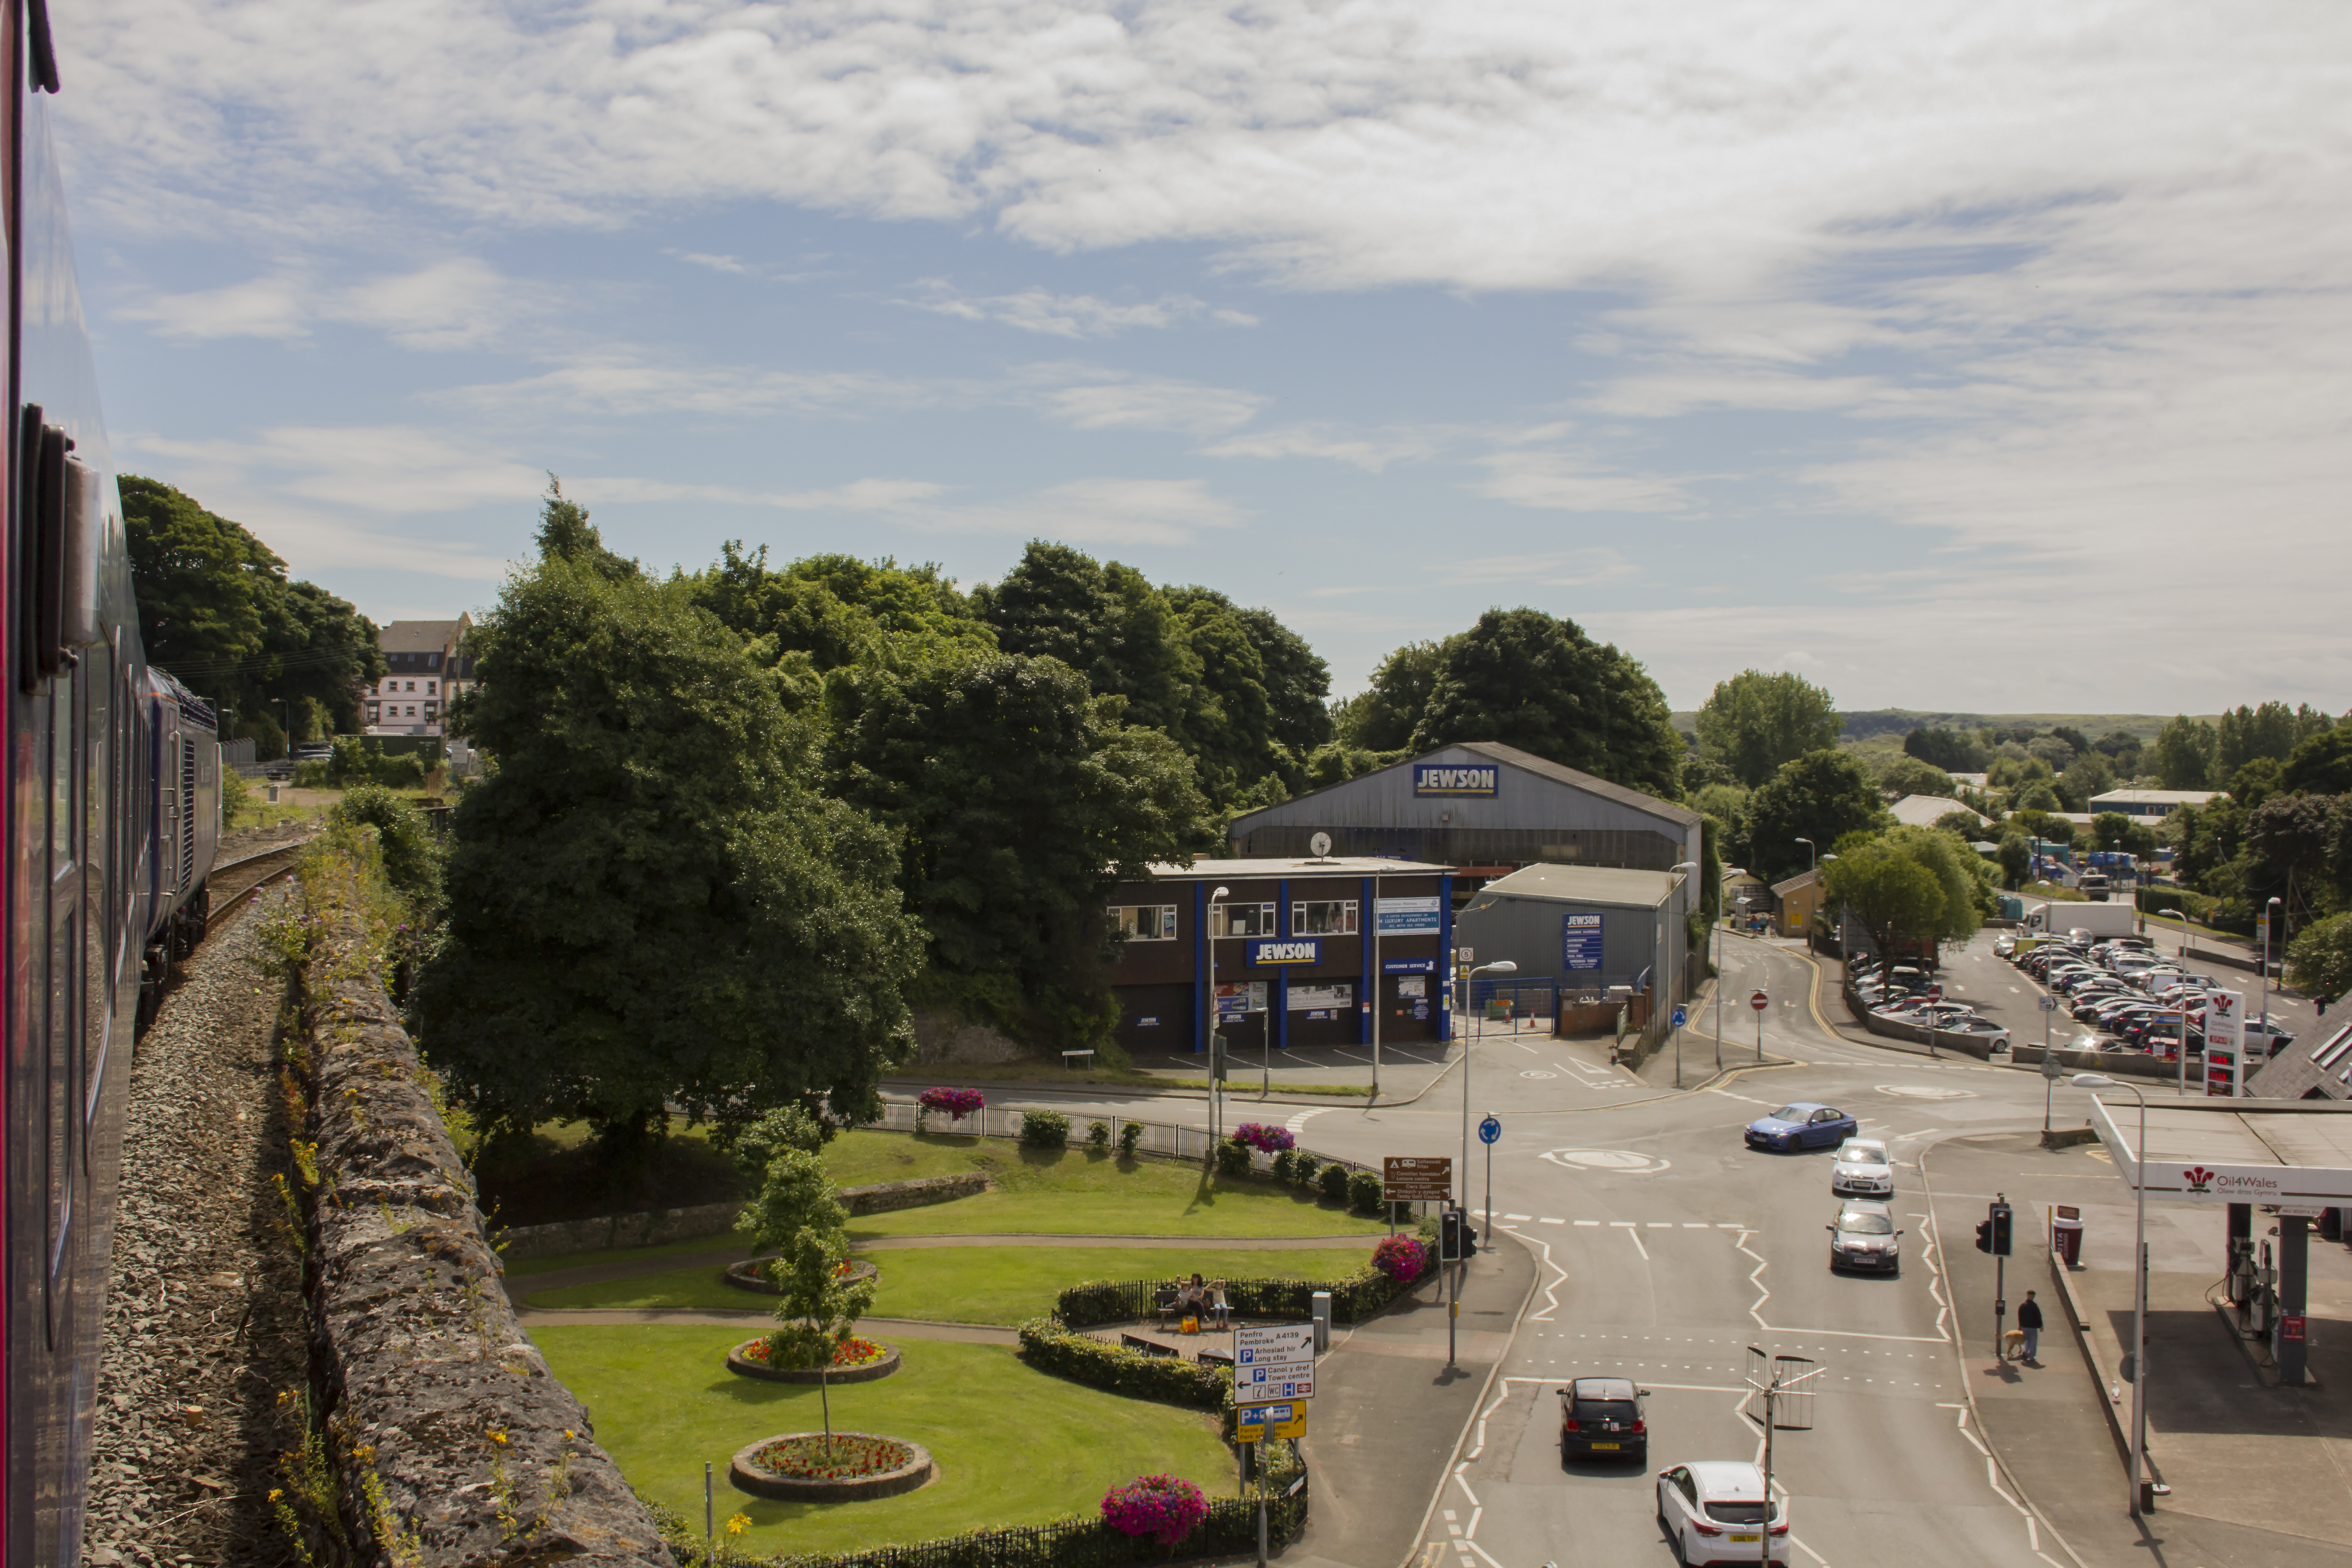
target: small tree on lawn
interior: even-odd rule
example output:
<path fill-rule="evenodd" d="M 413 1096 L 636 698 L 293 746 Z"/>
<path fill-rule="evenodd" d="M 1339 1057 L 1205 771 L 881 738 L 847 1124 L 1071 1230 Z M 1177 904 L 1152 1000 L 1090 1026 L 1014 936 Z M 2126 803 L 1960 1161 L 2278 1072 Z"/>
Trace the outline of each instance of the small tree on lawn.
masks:
<path fill-rule="evenodd" d="M 769 1266 L 768 1276 L 782 1291 L 775 1311 L 780 1326 L 769 1338 L 771 1366 L 818 1368 L 827 1453 L 831 1451 L 829 1371 L 842 1345 L 852 1337 L 857 1320 L 871 1308 L 877 1282 L 871 1278 L 850 1282 L 841 1276 L 850 1250 L 845 1230 L 846 1215 L 816 1155 L 789 1144 L 772 1151 L 761 1192 L 742 1217 L 760 1250 L 775 1249 L 779 1255 Z"/>

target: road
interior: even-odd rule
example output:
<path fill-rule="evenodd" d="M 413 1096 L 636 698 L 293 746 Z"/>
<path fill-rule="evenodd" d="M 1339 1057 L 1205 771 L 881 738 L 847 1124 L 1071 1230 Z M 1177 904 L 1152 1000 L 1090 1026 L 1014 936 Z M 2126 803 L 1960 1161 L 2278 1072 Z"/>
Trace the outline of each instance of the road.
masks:
<path fill-rule="evenodd" d="M 1423 1533 L 1425 1561 L 1503 1568 L 1672 1563 L 1671 1551 L 1653 1520 L 1652 1474 L 1682 1459 L 1760 1457 L 1760 1429 L 1742 1413 L 1749 1347 L 1812 1358 L 1822 1368 L 1812 1430 L 1782 1434 L 1775 1445 L 1776 1480 L 1790 1499 L 1797 1563 L 1838 1565 L 1898 1561 L 1908 1568 L 2068 1562 L 2063 1548 L 2009 1494 L 1971 1431 L 1928 1205 L 1916 1187 L 1917 1152 L 1952 1135 L 2041 1126 L 2043 1087 L 2039 1078 L 1965 1060 L 1933 1060 L 1838 1038 L 1820 1018 L 1811 965 L 1799 953 L 1737 939 L 1723 942 L 1727 1078 L 1696 1092 L 1660 1091 L 1596 1060 L 1597 1052 L 1542 1038 L 1490 1039 L 1471 1051 L 1471 1109 L 1503 1121 L 1491 1168 L 1496 1223 L 1542 1258 L 1540 1286 Z M 1833 1278 L 1827 1270 L 1828 1152 L 1771 1156 L 1745 1150 L 1740 1127 L 1776 1105 L 1800 1098 L 1838 1104 L 1895 1148 L 1905 1266 L 1898 1279 Z M 1458 1069 L 1414 1105 L 1295 1109 L 1287 1121 L 1311 1148 L 1349 1158 L 1459 1153 L 1463 1114 Z M 1576 1373 L 1632 1375 L 1651 1390 L 1649 1465 L 1561 1462 L 1555 1388 Z M 1713 1072 L 1716 1047 L 1699 1018 L 1683 1042 L 1691 1082 Z M 1798 1065 L 1755 1068 L 1754 1015 L 1740 1003 L 1764 989 L 1763 1048 Z M 1153 1115 L 1138 1104 L 1054 1099 L 1061 1109 Z M 1484 1152 L 1473 1160 L 1471 1207 L 1484 1207 Z"/>

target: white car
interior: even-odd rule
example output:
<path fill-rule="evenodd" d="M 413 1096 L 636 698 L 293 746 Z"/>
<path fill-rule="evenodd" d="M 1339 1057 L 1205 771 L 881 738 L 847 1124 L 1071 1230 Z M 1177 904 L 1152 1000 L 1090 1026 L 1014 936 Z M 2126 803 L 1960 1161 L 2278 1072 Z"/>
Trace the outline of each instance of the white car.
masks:
<path fill-rule="evenodd" d="M 1846 1140 L 1834 1157 L 1831 1173 L 1832 1188 L 1834 1194 L 1884 1197 L 1892 1194 L 1893 1166 L 1887 1147 L 1883 1142 L 1858 1138 Z"/>
<path fill-rule="evenodd" d="M 1786 1503 L 1767 1500 L 1760 1467 L 1747 1461 L 1704 1461 L 1675 1466 L 1660 1472 L 1657 1479 L 1658 1519 L 1682 1563 L 1692 1564 L 1788 1564 L 1789 1525 Z"/>

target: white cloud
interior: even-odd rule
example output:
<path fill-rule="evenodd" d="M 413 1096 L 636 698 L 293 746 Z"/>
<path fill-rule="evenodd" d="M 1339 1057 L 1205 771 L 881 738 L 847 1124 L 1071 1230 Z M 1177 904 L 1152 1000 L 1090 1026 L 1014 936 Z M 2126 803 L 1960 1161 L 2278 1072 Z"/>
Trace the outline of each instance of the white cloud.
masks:
<path fill-rule="evenodd" d="M 1122 304 L 1087 295 L 1067 295 L 1036 288 L 1008 295 L 975 298 L 960 294 L 943 280 L 926 280 L 926 297 L 894 302 L 975 322 L 992 322 L 1037 333 L 1070 338 L 1108 337 L 1131 328 L 1165 329 L 1184 321 L 1205 320 L 1226 325 L 1257 325 L 1257 318 L 1237 310 L 1214 307 L 1189 295 L 1169 295 L 1156 300 Z"/>
<path fill-rule="evenodd" d="M 952 382 L 915 380 L 869 373 L 776 370 L 756 366 L 697 364 L 643 347 L 616 345 L 571 357 L 549 371 L 510 381 L 464 385 L 441 395 L 452 402 L 489 412 L 524 416 L 553 410 L 600 415 L 688 414 L 709 416 L 795 415 L 856 416 L 930 406 L 965 395 Z"/>
<path fill-rule="evenodd" d="M 1620 470 L 1591 453 L 1538 448 L 1507 448 L 1477 458 L 1488 478 L 1473 488 L 1483 496 L 1522 507 L 1575 512 L 1623 511 L 1656 512 L 1685 510 L 1690 504 L 1680 481 L 1670 476 Z"/>
<path fill-rule="evenodd" d="M 1269 399 L 1255 393 L 1081 364 L 1053 363 L 1027 366 L 1016 378 L 1047 416 L 1081 430 L 1139 430 L 1168 432 L 1201 437 L 1223 434 L 1248 422 Z"/>
<path fill-rule="evenodd" d="M 548 311 L 559 292 L 541 284 L 520 285 L 476 258 L 457 258 L 404 274 L 380 275 L 343 287 L 318 286 L 300 268 L 207 290 L 152 296 L 120 307 L 115 313 L 123 319 L 149 323 L 163 336 L 194 342 L 245 337 L 288 339 L 308 336 L 313 322 L 347 322 L 376 328 L 400 346 L 424 351 L 478 347 Z"/>
<path fill-rule="evenodd" d="M 1444 433 L 1397 427 L 1361 431 L 1329 422 L 1310 421 L 1241 434 L 1217 442 L 1204 449 L 1211 456 L 1275 458 L 1299 457 L 1317 458 L 1348 464 L 1378 475 L 1392 463 L 1431 458 L 1442 448 Z"/>

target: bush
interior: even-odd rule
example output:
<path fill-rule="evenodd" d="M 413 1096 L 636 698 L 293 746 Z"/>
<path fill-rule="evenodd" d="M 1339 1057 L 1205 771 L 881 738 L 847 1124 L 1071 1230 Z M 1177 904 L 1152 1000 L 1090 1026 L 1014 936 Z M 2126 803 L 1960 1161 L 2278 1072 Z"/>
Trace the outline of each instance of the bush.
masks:
<path fill-rule="evenodd" d="M 1108 1343 L 1070 1330 L 1051 1318 L 1038 1318 L 1022 1323 L 1017 1331 L 1023 1360 L 1036 1369 L 1114 1394 L 1210 1410 L 1221 1409 L 1230 1397 L 1231 1370 L 1172 1356 L 1155 1356 Z"/>
<path fill-rule="evenodd" d="M 422 910 L 431 910 L 439 900 L 442 856 L 422 812 L 412 803 L 380 784 L 360 784 L 347 790 L 331 813 L 339 821 L 373 826 L 377 832 L 385 876 L 398 892 Z"/>
<path fill-rule="evenodd" d="M 1277 1182 L 1287 1184 L 1293 1180 L 1296 1161 L 1294 1150 L 1284 1150 L 1275 1154 L 1271 1166 L 1273 1175 Z"/>
<path fill-rule="evenodd" d="M 2292 941 L 2285 956 L 2287 972 L 2294 985 L 2320 998 L 2337 998 L 2352 984 L 2352 913 L 2333 915 L 2308 927 Z"/>
<path fill-rule="evenodd" d="M 1020 1140 L 1023 1146 L 1043 1150 L 1062 1150 L 1068 1144 L 1070 1123 L 1067 1115 L 1055 1110 L 1032 1109 L 1024 1113 Z"/>
<path fill-rule="evenodd" d="M 1378 1213 L 1383 1201 L 1382 1184 L 1380 1174 L 1368 1171 L 1355 1172 L 1347 1179 L 1346 1191 L 1352 1207 L 1359 1212 L 1370 1215 Z"/>
<path fill-rule="evenodd" d="M 1110 1130 L 1108 1122 L 1100 1120 L 1096 1120 L 1089 1122 L 1086 1142 L 1091 1149 L 1107 1152 L 1110 1143 Z"/>
<path fill-rule="evenodd" d="M 1321 1163 L 1318 1157 L 1304 1150 L 1293 1152 L 1290 1178 L 1295 1184 L 1303 1188 L 1314 1188 Z"/>
<path fill-rule="evenodd" d="M 1242 1177 L 1249 1174 L 1251 1168 L 1251 1146 L 1231 1138 L 1219 1142 L 1215 1147 L 1214 1156 L 1217 1173 L 1227 1177 Z"/>
<path fill-rule="evenodd" d="M 1334 1202 L 1342 1202 L 1348 1197 L 1349 1184 L 1349 1173 L 1345 1165 L 1335 1162 L 1322 1168 L 1319 1178 L 1319 1188 L 1323 1198 Z"/>
<path fill-rule="evenodd" d="M 1198 1484 L 1165 1473 L 1141 1477 L 1108 1493 L 1100 1506 L 1102 1517 L 1128 1537 L 1150 1536 L 1162 1547 L 1176 1546 L 1209 1514 L 1209 1504 Z"/>
<path fill-rule="evenodd" d="M 1119 1152 L 1122 1157 L 1131 1160 L 1135 1157 L 1143 1131 L 1142 1125 L 1131 1120 L 1121 1128 L 1118 1138 Z"/>

